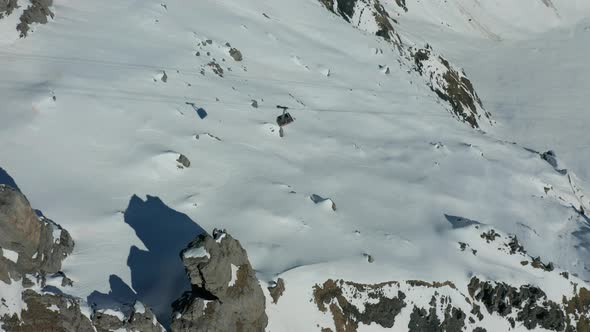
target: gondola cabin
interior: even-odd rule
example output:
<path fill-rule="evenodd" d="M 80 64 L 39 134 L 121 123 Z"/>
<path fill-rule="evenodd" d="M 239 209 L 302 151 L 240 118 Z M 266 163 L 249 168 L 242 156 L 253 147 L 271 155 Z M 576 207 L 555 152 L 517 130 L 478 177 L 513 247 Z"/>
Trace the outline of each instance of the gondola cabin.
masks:
<path fill-rule="evenodd" d="M 287 112 L 286 112 L 277 117 L 277 124 L 281 127 L 282 127 L 291 123 L 294 121 L 293 117 Z"/>

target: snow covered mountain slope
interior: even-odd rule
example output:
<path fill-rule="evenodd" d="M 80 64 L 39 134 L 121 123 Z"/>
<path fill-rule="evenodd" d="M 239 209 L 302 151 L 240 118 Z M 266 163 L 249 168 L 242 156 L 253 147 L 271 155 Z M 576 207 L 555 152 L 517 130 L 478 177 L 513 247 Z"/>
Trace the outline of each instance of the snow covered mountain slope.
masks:
<path fill-rule="evenodd" d="M 65 292 L 95 303 L 98 294 L 116 294 L 125 284 L 138 300 L 152 308 L 161 323 L 168 327 L 172 313 L 171 303 L 191 287 L 178 254 L 202 229 L 225 228 L 242 243 L 263 286 L 282 277 L 286 291 L 274 304 L 266 293 L 269 331 L 311 331 L 325 328 L 340 331 L 338 316 L 355 317 L 358 331 L 392 328 L 403 331 L 411 325 L 414 306 L 429 313 L 434 287 L 422 287 L 423 282 L 453 283 L 438 294 L 446 296 L 465 314 L 465 329 L 507 330 L 514 319 L 515 330 L 542 329 L 562 330 L 582 320 L 585 306 L 567 305 L 590 277 L 589 266 L 589 153 L 579 152 L 590 144 L 585 128 L 589 65 L 582 60 L 590 33 L 584 26 L 590 7 L 585 1 L 447 1 L 234 1 L 81 1 L 55 0 L 49 8 L 54 15 L 44 26 L 33 23 L 26 39 L 16 29 L 29 1 L 18 0 L 19 7 L 0 20 L 0 156 L 0 165 L 15 181 L 33 205 L 68 229 L 76 244 L 73 254 L 64 261 L 63 270 L 75 283 Z M 546 306 L 562 325 L 526 321 L 525 306 L 506 314 L 484 309 L 481 322 L 472 304 L 498 300 L 481 298 L 472 290 L 494 286 L 478 284 L 477 280 L 540 288 L 546 295 Z M 385 295 L 403 291 L 406 301 L 393 325 L 330 308 L 354 300 L 350 282 L 367 285 L 389 282 Z M 295 119 L 279 137 L 277 105 L 286 106 Z M 528 253 L 510 253 L 506 246 L 515 235 Z M 340 284 L 345 301 L 320 294 Z M 482 235 L 493 230 L 501 237 L 488 242 Z M 370 286 L 361 286 L 359 297 L 368 296 Z M 360 313 L 367 303 L 353 303 Z"/>

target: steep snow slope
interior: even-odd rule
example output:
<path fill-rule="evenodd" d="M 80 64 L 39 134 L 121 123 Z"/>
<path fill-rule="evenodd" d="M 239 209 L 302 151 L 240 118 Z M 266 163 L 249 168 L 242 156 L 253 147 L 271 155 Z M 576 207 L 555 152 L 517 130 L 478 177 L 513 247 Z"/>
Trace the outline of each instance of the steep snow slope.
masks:
<path fill-rule="evenodd" d="M 452 216 L 467 218 L 506 233 L 516 234 L 532 255 L 587 278 L 588 219 L 579 213 L 581 205 L 590 210 L 588 197 L 581 197 L 588 183 L 584 157 L 566 149 L 571 178 L 563 174 L 526 147 L 543 151 L 554 144 L 531 144 L 537 127 L 515 133 L 523 124 L 498 102 L 521 84 L 498 86 L 493 69 L 502 68 L 522 79 L 522 74 L 507 67 L 521 46 L 542 41 L 494 44 L 464 22 L 456 36 L 422 24 L 425 19 L 436 25 L 440 15 L 454 18 L 453 26 L 465 18 L 466 1 L 454 2 L 451 8 L 408 2 L 407 14 L 393 0 L 384 4 L 392 16 L 400 12 L 398 31 L 406 45 L 429 43 L 474 76 L 474 86 L 497 124 L 479 132 L 452 117 L 447 106 L 404 61 L 395 45 L 374 35 L 375 27 L 367 20 L 357 28 L 328 11 L 320 1 L 166 1 L 115 1 L 79 2 L 56 0 L 53 7 L 55 18 L 22 40 L 3 19 L 1 61 L 0 166 L 13 176 L 32 203 L 69 230 L 77 243 L 75 253 L 64 262 L 64 272 L 75 281 L 71 294 L 85 298 L 96 291 L 107 293 L 119 277 L 166 323 L 171 311 L 168 304 L 189 287 L 177 254 L 200 228 L 187 222 L 187 215 L 203 229 L 226 228 L 243 243 L 262 283 L 282 276 L 288 285 L 283 301 L 269 309 L 270 329 L 301 331 L 329 325 L 330 319 L 311 302 L 312 287 L 330 278 L 372 283 L 393 280 L 451 280 L 464 289 L 472 275 L 518 284 L 531 283 L 552 291 L 552 300 L 571 292 L 569 282 L 499 254 L 468 256 L 456 243 L 480 241 L 479 230 L 454 227 Z M 526 33 L 547 30 L 540 22 L 554 12 L 540 1 L 529 1 L 517 7 L 504 7 L 482 21 L 495 36 L 521 38 Z M 285 137 L 279 138 L 276 105 L 288 106 L 296 121 L 285 128 Z M 529 117 L 537 116 L 530 103 L 535 88 L 513 95 Z M 584 12 L 572 5 L 548 26 L 574 21 Z M 515 9 L 513 25 L 504 25 L 498 15 Z M 549 127 L 552 136 L 567 137 L 570 128 Z M 478 45 L 501 50 L 474 57 Z M 244 59 L 237 63 L 229 53 L 232 46 L 240 50 Z M 180 167 L 176 161 L 181 153 L 191 161 L 190 168 Z M 489 1 L 475 13 L 483 17 L 495 2 Z M 313 195 L 331 199 L 334 205 L 314 202 Z M 582 43 L 570 42 L 572 60 Z M 544 14 L 519 21 L 528 10 Z M 551 66 L 553 58 L 532 66 Z M 587 38 L 579 28 L 574 40 Z M 559 70 L 554 81 L 566 81 Z M 574 192 L 570 178 L 582 188 Z"/>

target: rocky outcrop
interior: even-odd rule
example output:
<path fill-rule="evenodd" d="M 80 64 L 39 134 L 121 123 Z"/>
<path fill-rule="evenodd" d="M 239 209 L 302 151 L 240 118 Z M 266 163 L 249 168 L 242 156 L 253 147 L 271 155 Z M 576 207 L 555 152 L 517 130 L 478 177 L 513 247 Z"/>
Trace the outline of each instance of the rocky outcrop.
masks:
<path fill-rule="evenodd" d="M 55 273 L 60 270 L 62 260 L 73 251 L 74 243 L 68 232 L 52 221 L 42 216 L 38 216 L 22 193 L 15 189 L 5 185 L 0 185 L 0 247 L 3 254 L 0 258 L 0 279 L 6 283 L 10 283 L 12 279 L 20 280 L 25 274 L 32 273 Z"/>
<path fill-rule="evenodd" d="M 282 296 L 285 290 L 285 283 L 283 279 L 282 278 L 278 278 L 277 282 L 272 282 L 270 287 L 269 285 L 268 289 L 273 303 L 276 304 L 281 296 Z"/>
<path fill-rule="evenodd" d="M 385 328 L 392 328 L 398 315 L 406 305 L 405 299 L 407 295 L 400 290 L 392 291 L 398 295 L 391 297 L 385 295 L 385 289 L 397 288 L 398 282 L 391 282 L 373 285 L 360 284 L 341 280 L 336 281 L 329 279 L 322 285 L 315 285 L 313 291 L 314 300 L 317 305 L 319 310 L 323 312 L 330 312 L 333 318 L 336 332 L 348 332 L 357 331 L 359 324 L 362 323 L 367 325 L 375 323 Z M 364 309 L 360 309 L 352 303 L 353 297 L 358 304 L 358 299 L 368 299 L 364 304 Z"/>
<path fill-rule="evenodd" d="M 483 109 L 483 105 L 472 84 L 464 72 L 455 68 L 445 59 L 441 56 L 435 55 L 431 47 L 428 44 L 425 48 L 419 49 L 409 49 L 414 61 L 414 70 L 426 79 L 427 85 L 431 90 L 437 94 L 439 98 L 450 104 L 453 113 L 461 120 L 470 124 L 474 129 L 480 126 L 479 121 L 485 118 L 490 121 L 491 114 Z"/>
<path fill-rule="evenodd" d="M 503 317 L 516 313 L 516 321 L 521 322 L 528 329 L 533 329 L 539 327 L 550 330 L 557 331 L 563 331 L 568 324 L 564 310 L 557 303 L 547 300 L 546 294 L 540 288 L 528 285 L 520 286 L 518 289 L 504 283 L 496 283 L 480 281 L 477 277 L 473 277 L 468 286 L 468 290 L 471 297 L 482 303 L 490 314 L 496 313 Z M 511 324 L 513 328 L 515 324 L 513 320 Z"/>
<path fill-rule="evenodd" d="M 230 56 L 237 62 L 239 62 L 243 60 L 242 52 L 235 48 L 231 48 L 229 51 Z"/>
<path fill-rule="evenodd" d="M 0 19 L 4 18 L 6 16 L 10 15 L 14 9 L 18 8 L 17 0 L 0 0 Z"/>
<path fill-rule="evenodd" d="M 20 22 L 17 26 L 17 29 L 20 33 L 20 37 L 26 37 L 30 29 L 30 24 L 37 23 L 42 24 L 46 24 L 48 21 L 47 17 L 53 18 L 54 16 L 53 12 L 49 8 L 52 4 L 54 0 L 31 0 L 31 4 L 23 13 L 20 18 Z"/>
<path fill-rule="evenodd" d="M 318 0 L 329 10 L 342 18 L 356 27 L 380 37 L 394 45 L 399 53 L 399 62 L 407 67 L 409 72 L 413 71 L 420 75 L 426 84 L 440 99 L 449 104 L 451 112 L 461 121 L 467 123 L 474 128 L 480 128 L 481 122 L 486 121 L 492 125 L 491 114 L 483 109 L 483 105 L 471 82 L 464 72 L 451 64 L 443 57 L 434 53 L 433 49 L 428 45 L 421 49 L 405 45 L 395 27 L 399 23 L 392 17 L 396 14 L 390 6 L 386 9 L 379 0 Z M 396 4 L 404 11 L 408 11 L 405 0 L 396 0 Z"/>
<path fill-rule="evenodd" d="M 136 302 L 133 308 L 126 314 L 117 311 L 109 310 L 104 310 L 94 311 L 92 318 L 92 322 L 97 332 L 124 331 L 160 332 L 162 332 L 163 328 L 157 321 L 155 316 L 151 310 L 139 302 Z"/>
<path fill-rule="evenodd" d="M 396 330 L 439 332 L 450 331 L 485 331 L 485 326 L 491 323 L 488 319 L 493 315 L 497 325 L 497 317 L 503 317 L 506 330 L 517 327 L 533 330 L 540 328 L 553 331 L 588 331 L 590 312 L 590 291 L 583 287 L 568 297 L 564 296 L 561 303 L 550 300 L 541 288 L 531 285 L 521 285 L 517 287 L 508 284 L 482 280 L 473 276 L 468 284 L 466 291 L 462 291 L 450 282 L 429 282 L 417 280 L 410 280 L 401 282 L 393 281 L 376 284 L 361 284 L 348 281 L 329 279 L 321 285 L 315 285 L 313 289 L 313 300 L 320 311 L 329 314 L 333 320 L 333 327 L 322 327 L 323 331 L 356 332 L 361 324 L 368 325 L 376 324 L 384 328 Z M 410 317 L 405 326 L 400 325 L 400 316 Z"/>
<path fill-rule="evenodd" d="M 183 295 L 174 305 L 176 313 L 171 326 L 172 331 L 264 331 L 267 324 L 267 317 L 265 313 L 265 299 L 262 289 L 250 264 L 246 252 L 242 247 L 239 242 L 223 231 L 213 230 L 213 237 L 205 234 L 200 235 L 181 252 L 181 256 L 192 285 L 192 290 Z"/>
<path fill-rule="evenodd" d="M 382 5 L 379 0 L 369 0 L 365 1 L 357 0 L 319 0 L 326 8 L 346 21 L 353 24 L 355 26 L 359 26 L 361 22 L 359 21 L 367 19 L 366 17 L 374 21 L 376 29 L 369 31 L 401 48 L 402 41 L 400 37 L 394 28 L 392 22 L 396 22 L 389 14 Z M 355 16 L 357 10 L 360 14 Z M 353 21 L 355 17 L 358 21 Z"/>
<path fill-rule="evenodd" d="M 125 313 L 113 310 L 92 310 L 84 300 L 67 295 L 60 287 L 72 286 L 73 281 L 60 271 L 62 262 L 73 250 L 74 242 L 66 230 L 33 210 L 25 196 L 17 189 L 4 185 L 0 185 L 0 285 L 8 294 L 0 293 L 0 330 L 10 332 L 48 331 L 71 332 L 143 331 L 150 332 L 161 332 L 162 328 L 151 311 L 138 302 Z M 10 295 L 11 301 L 5 300 Z"/>
<path fill-rule="evenodd" d="M 3 329 L 10 332 L 45 331 L 90 332 L 94 331 L 91 321 L 82 312 L 79 300 L 62 294 L 39 293 L 28 288 L 22 294 L 23 301 L 27 307 L 19 315 L 15 314 L 0 319 Z"/>

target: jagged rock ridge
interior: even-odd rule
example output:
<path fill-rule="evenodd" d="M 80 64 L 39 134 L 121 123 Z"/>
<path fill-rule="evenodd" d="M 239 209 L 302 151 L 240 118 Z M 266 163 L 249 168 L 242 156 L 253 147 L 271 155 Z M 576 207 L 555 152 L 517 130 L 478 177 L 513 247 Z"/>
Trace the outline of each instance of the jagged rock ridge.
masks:
<path fill-rule="evenodd" d="M 245 250 L 241 246 L 239 242 L 223 231 L 214 230 L 213 237 L 205 234 L 197 236 L 181 254 L 182 259 L 192 284 L 192 290 L 186 294 L 174 304 L 176 313 L 171 326 L 172 331 L 264 331 L 268 321 L 265 311 L 265 299 L 262 289 L 250 264 Z"/>

